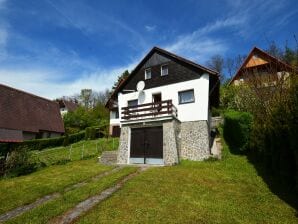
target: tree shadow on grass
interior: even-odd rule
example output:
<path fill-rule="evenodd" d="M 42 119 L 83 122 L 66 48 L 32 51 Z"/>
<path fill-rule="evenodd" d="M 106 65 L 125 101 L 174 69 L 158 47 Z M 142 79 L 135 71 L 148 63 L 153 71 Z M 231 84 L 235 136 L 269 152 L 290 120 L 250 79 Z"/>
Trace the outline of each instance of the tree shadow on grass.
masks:
<path fill-rule="evenodd" d="M 298 217 L 298 193 L 296 189 L 295 188 L 295 183 L 283 180 L 282 179 L 275 176 L 264 167 L 264 165 L 259 162 L 255 161 L 255 160 L 252 156 L 248 155 L 247 157 L 249 161 L 255 168 L 258 174 L 264 181 L 267 185 L 271 191 L 273 193 L 292 207 L 296 210 L 296 217 Z"/>
<path fill-rule="evenodd" d="M 250 153 L 246 153 L 237 149 L 238 148 L 234 146 L 231 141 L 230 141 L 224 137 L 226 143 L 229 148 L 230 153 L 236 155 L 245 155 L 250 163 L 253 165 L 259 175 L 267 185 L 271 192 L 273 193 L 289 205 L 296 210 L 296 216 L 298 219 L 298 191 L 295 187 L 295 183 L 288 181 L 282 180 L 282 178 L 279 178 L 271 172 L 268 171 L 271 169 L 264 167 L 264 165 L 260 161 L 256 160 L 254 156 L 253 157 Z"/>

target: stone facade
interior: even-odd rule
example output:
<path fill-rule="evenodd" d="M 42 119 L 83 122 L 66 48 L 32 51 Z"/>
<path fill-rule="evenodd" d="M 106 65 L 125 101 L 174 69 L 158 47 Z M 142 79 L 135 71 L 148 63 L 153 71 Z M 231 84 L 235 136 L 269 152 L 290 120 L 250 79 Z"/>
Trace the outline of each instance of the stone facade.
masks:
<path fill-rule="evenodd" d="M 128 157 L 130 138 L 130 128 L 128 127 L 122 127 L 121 129 L 121 133 L 119 143 L 118 154 L 117 159 L 117 163 L 120 164 L 127 164 L 128 162 Z"/>
<path fill-rule="evenodd" d="M 209 129 L 207 121 L 193 121 L 189 122 L 182 122 L 181 124 L 180 137 L 181 141 L 180 152 L 180 158 L 183 159 L 195 160 L 196 161 L 203 160 L 209 157 L 210 157 L 209 136 Z"/>
<path fill-rule="evenodd" d="M 179 142 L 178 137 L 180 130 L 180 122 L 179 122 L 175 119 L 172 120 L 167 122 L 163 122 L 163 154 L 164 164 L 167 165 L 171 165 L 179 163 Z"/>
<path fill-rule="evenodd" d="M 184 122 L 180 123 L 177 119 L 172 119 L 159 122 L 147 122 L 145 125 L 141 123 L 122 126 L 121 131 L 120 142 L 118 151 L 117 164 L 127 164 L 129 156 L 130 134 L 130 129 L 132 128 L 156 126 L 163 126 L 163 155 L 164 165 L 173 165 L 179 163 L 179 159 L 186 159 L 198 161 L 203 160 L 210 157 L 209 136 L 209 129 L 207 121 L 198 121 Z"/>

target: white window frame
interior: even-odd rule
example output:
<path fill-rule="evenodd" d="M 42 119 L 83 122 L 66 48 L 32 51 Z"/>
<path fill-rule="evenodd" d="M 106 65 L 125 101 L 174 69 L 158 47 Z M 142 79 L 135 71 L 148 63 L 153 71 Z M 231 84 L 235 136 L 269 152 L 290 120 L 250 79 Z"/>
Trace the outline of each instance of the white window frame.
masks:
<path fill-rule="evenodd" d="M 179 105 L 193 103 L 195 103 L 195 94 L 194 89 L 189 89 L 187 90 L 179 91 L 178 94 L 178 101 Z M 193 100 L 192 101 L 182 102 L 181 101 L 181 95 L 179 95 L 185 93 L 186 92 L 192 92 L 193 94 Z"/>
<path fill-rule="evenodd" d="M 152 77 L 151 68 L 147 68 L 146 70 L 145 68 L 145 80 L 151 79 Z M 148 75 L 147 71 L 150 71 L 150 76 L 148 79 L 148 77 L 147 73 Z"/>
<path fill-rule="evenodd" d="M 165 76 L 169 74 L 169 69 L 168 64 L 164 64 L 164 65 L 161 65 L 161 76 Z M 162 73 L 163 69 L 164 66 L 167 66 L 167 74 L 164 74 Z"/>

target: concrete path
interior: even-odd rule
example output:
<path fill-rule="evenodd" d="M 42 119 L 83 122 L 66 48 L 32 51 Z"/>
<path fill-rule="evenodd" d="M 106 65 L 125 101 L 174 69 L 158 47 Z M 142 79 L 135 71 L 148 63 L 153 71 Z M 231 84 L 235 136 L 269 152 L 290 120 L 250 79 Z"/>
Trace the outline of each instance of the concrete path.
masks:
<path fill-rule="evenodd" d="M 50 223 L 61 224 L 66 224 L 71 223 L 77 219 L 83 214 L 89 210 L 102 201 L 109 197 L 117 191 L 123 187 L 123 184 L 137 175 L 141 172 L 149 168 L 147 167 L 142 167 L 137 171 L 127 176 L 116 184 L 116 185 L 107 189 L 103 191 L 99 194 L 91 197 L 81 202 L 76 206 L 68 211 L 62 215 L 58 217 L 53 219 Z"/>
<path fill-rule="evenodd" d="M 42 197 L 38 199 L 32 203 L 18 207 L 5 213 L 1 215 L 0 216 L 0 222 L 4 222 L 8 220 L 16 217 L 24 213 L 41 205 L 50 200 L 52 200 L 61 196 L 61 193 L 56 192 Z M 114 173 L 124 168 L 122 167 L 117 167 L 113 169 L 102 173 L 91 178 L 92 181 L 93 180 L 97 180 L 104 177 Z M 77 183 L 64 189 L 63 192 L 65 192 L 78 188 L 87 184 L 90 180 L 90 179 L 89 179 L 82 182 Z"/>

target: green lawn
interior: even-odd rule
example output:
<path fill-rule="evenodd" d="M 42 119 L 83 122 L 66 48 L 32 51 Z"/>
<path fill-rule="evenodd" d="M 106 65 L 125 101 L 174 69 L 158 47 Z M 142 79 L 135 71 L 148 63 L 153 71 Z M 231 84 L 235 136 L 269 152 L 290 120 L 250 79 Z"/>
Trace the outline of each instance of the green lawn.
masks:
<path fill-rule="evenodd" d="M 0 180 L 0 214 L 1 214 L 11 209 L 31 202 L 42 196 L 55 192 L 63 190 L 67 186 L 80 182 L 98 174 L 105 171 L 112 169 L 112 167 L 105 166 L 101 165 L 94 159 L 85 160 L 72 162 L 63 165 L 57 165 L 48 167 L 34 173 L 24 176 L 7 179 Z"/>
<path fill-rule="evenodd" d="M 62 214 L 82 201 L 94 195 L 98 194 L 102 191 L 114 185 L 118 181 L 131 173 L 136 171 L 138 169 L 134 167 L 126 167 L 119 171 L 110 175 L 97 180 L 90 181 L 87 185 L 82 186 L 78 188 L 64 193 L 59 197 L 44 204 L 30 211 L 25 213 L 22 215 L 8 221 L 5 223 L 11 223 L 13 224 L 18 223 L 22 224 L 29 223 L 34 223 L 43 224 L 48 222 L 58 216 Z"/>
<path fill-rule="evenodd" d="M 297 212 L 289 205 L 273 194 L 254 168 L 244 156 L 230 154 L 226 145 L 224 145 L 223 161 L 210 161 L 198 162 L 182 161 L 180 165 L 169 167 L 153 167 L 141 173 L 124 184 L 124 187 L 109 198 L 96 206 L 77 220 L 78 223 L 250 223 L 298 223 Z M 54 219 L 87 198 L 96 194 L 111 186 L 129 174 L 136 171 L 136 167 L 127 167 L 100 179 L 90 178 L 112 168 L 98 164 L 95 158 L 91 159 L 75 161 L 62 165 L 54 165 L 26 176 L 0 180 L 0 214 L 21 205 L 29 203 L 46 194 L 59 191 L 61 195 L 57 198 L 50 201 L 7 222 L 8 223 L 46 223 Z M 57 148 L 52 150 L 40 152 L 39 157 L 50 164 L 67 156 L 67 149 Z M 65 187 L 82 181 L 86 180 L 87 184 L 71 190 L 64 192 Z M 85 148 L 93 148 L 96 141 L 85 142 Z M 50 151 L 55 151 L 56 160 L 49 157 Z M 73 160 L 80 159 L 80 151 Z M 80 142 L 76 144 L 79 149 L 84 142 Z"/>
<path fill-rule="evenodd" d="M 97 206 L 92 210 L 78 220 L 78 223 L 245 223 L 249 224 L 254 223 L 298 223 L 297 214 L 294 208 L 291 207 L 272 193 L 268 187 L 257 173 L 255 169 L 244 156 L 233 155 L 228 152 L 227 146 L 225 146 L 224 160 L 220 161 L 198 162 L 183 161 L 179 166 L 154 168 L 142 173 L 127 183 L 124 188 L 107 200 Z"/>
<path fill-rule="evenodd" d="M 80 160 L 83 158 L 94 157 L 100 155 L 102 151 L 106 151 L 115 150 L 118 148 L 118 138 L 101 138 L 94 140 L 82 141 L 72 144 L 72 146 L 62 147 L 57 147 L 40 151 L 32 151 L 31 153 L 33 159 L 37 159 L 41 162 L 45 163 L 48 166 L 59 162 L 65 160 L 73 160 L 71 161 Z"/>

